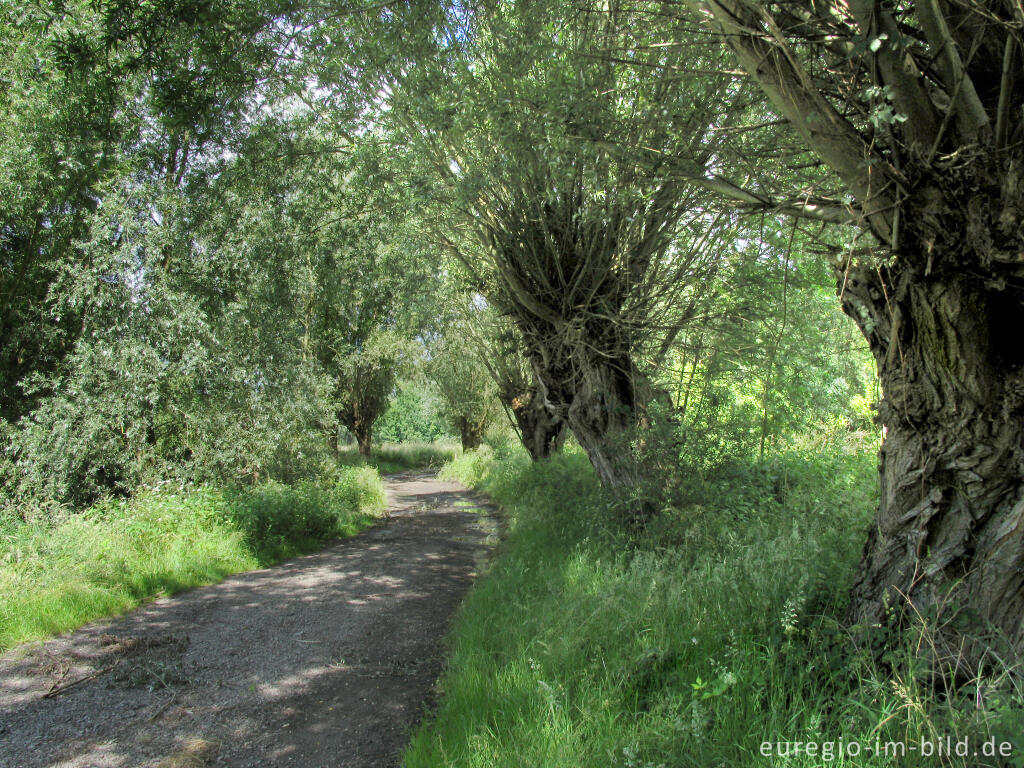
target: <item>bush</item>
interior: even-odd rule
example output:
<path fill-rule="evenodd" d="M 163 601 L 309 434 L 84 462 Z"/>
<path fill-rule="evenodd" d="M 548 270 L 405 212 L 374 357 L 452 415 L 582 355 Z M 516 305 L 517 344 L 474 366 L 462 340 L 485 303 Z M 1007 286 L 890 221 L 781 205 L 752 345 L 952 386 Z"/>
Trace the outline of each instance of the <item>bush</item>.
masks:
<path fill-rule="evenodd" d="M 439 412 L 441 405 L 437 394 L 429 386 L 419 382 L 406 381 L 400 385 L 398 394 L 391 402 L 389 407 L 374 424 L 374 434 L 381 441 L 397 443 L 428 443 L 453 436 Z"/>
<path fill-rule="evenodd" d="M 261 560 L 267 561 L 280 559 L 334 537 L 354 534 L 369 518 L 381 515 L 387 505 L 383 483 L 375 470 L 369 467 L 345 467 L 338 470 L 328 486 L 306 481 L 290 486 L 272 482 L 233 493 L 230 499 L 228 518 L 233 525 L 244 534 L 246 541 Z"/>

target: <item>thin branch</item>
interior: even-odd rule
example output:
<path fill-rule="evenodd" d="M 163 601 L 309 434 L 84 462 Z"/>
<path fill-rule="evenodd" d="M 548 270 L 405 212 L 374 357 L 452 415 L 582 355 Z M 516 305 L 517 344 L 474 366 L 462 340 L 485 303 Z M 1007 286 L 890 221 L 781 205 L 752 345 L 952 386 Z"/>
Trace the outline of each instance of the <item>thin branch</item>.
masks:
<path fill-rule="evenodd" d="M 970 77 L 946 21 L 938 0 L 923 0 L 915 5 L 918 17 L 943 71 L 946 91 L 951 100 L 951 108 L 956 114 L 959 133 L 962 140 L 969 143 L 977 140 L 979 133 L 990 124 L 989 117 Z"/>
<path fill-rule="evenodd" d="M 1012 34 L 1008 34 L 1005 43 L 995 132 L 995 145 L 997 150 L 1003 149 L 1006 145 L 1009 119 L 1011 108 L 1011 96 L 1015 83 L 1015 70 L 1013 66 L 1016 49 L 1016 41 Z"/>

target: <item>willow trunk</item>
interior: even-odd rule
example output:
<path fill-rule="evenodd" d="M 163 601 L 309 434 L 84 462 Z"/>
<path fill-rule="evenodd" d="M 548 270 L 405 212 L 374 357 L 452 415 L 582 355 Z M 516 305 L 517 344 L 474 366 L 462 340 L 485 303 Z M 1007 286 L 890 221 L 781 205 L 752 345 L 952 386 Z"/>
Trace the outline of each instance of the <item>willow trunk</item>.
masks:
<path fill-rule="evenodd" d="M 880 453 L 881 503 L 865 547 L 851 601 L 848 618 L 857 623 L 885 624 L 943 608 L 965 610 L 979 642 L 998 634 L 1020 652 L 1024 649 L 1024 424 L 1024 346 L 1018 337 L 1024 327 L 1024 309 L 1016 292 L 983 270 L 932 270 L 932 264 L 956 264 L 962 251 L 947 254 L 933 249 L 925 257 L 896 259 L 890 268 L 858 268 L 841 277 L 844 308 L 858 321 L 876 357 L 883 393 L 879 411 L 885 434 Z M 950 640 L 952 654 L 962 638 Z"/>

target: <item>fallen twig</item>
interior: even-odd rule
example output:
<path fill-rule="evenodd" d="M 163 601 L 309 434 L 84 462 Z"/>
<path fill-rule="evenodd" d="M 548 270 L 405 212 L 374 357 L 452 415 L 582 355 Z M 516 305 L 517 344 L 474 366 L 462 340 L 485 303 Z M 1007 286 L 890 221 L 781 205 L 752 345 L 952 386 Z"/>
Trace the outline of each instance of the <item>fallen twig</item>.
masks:
<path fill-rule="evenodd" d="M 113 670 L 120 663 L 120 659 L 118 661 L 109 666 L 93 672 L 64 685 L 53 687 L 43 695 L 43 698 L 52 698 L 80 684 L 99 677 Z"/>

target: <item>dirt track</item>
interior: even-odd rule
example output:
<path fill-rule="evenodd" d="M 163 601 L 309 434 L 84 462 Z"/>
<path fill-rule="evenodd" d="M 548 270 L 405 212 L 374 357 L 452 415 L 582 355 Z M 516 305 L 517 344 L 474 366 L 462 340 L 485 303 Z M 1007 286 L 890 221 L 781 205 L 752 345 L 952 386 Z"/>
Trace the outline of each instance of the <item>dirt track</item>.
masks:
<path fill-rule="evenodd" d="M 418 721 L 442 666 L 442 637 L 494 535 L 495 523 L 465 491 L 419 472 L 389 478 L 390 520 L 320 552 L 151 603 L 119 619 L 98 622 L 66 636 L 16 649 L 0 658 L 0 768 L 187 768 L 226 766 L 234 768 L 364 768 L 395 765 L 412 726 Z"/>

